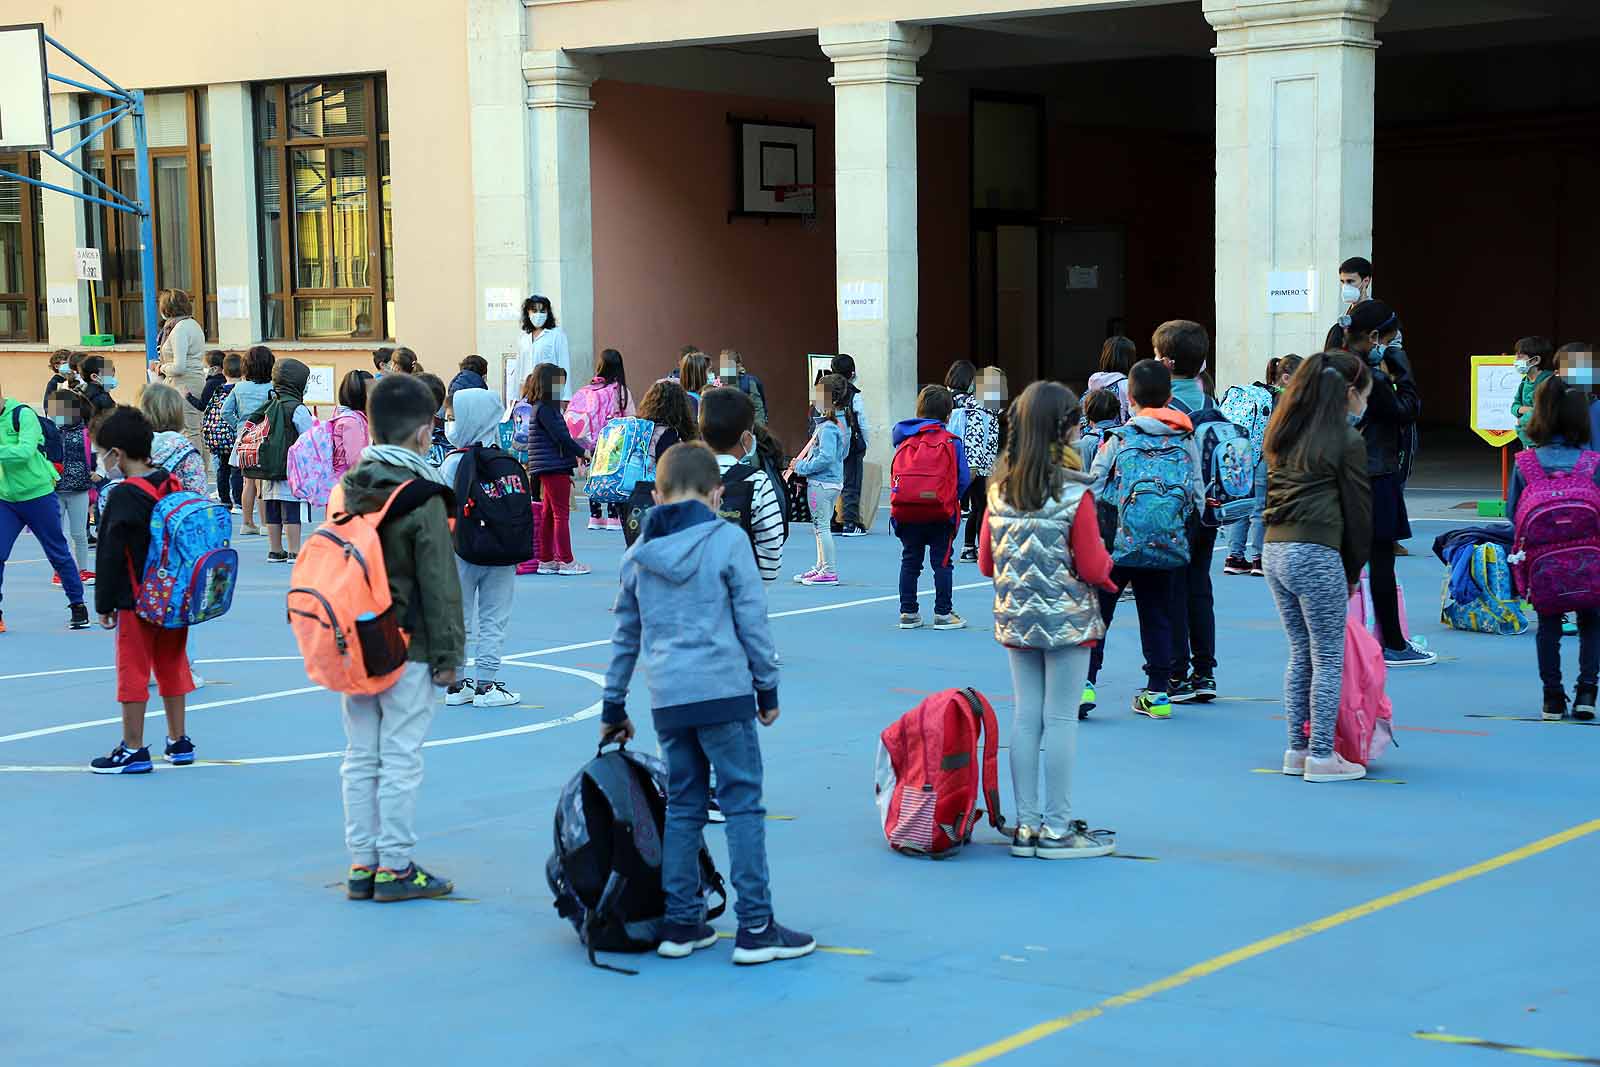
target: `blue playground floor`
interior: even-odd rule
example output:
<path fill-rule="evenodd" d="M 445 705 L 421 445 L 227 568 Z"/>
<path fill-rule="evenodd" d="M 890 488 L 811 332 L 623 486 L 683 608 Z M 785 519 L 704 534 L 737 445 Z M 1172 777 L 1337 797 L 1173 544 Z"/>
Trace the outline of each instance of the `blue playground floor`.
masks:
<path fill-rule="evenodd" d="M 1140 660 L 1131 607 L 1112 631 L 1099 711 L 1080 731 L 1075 814 L 1119 833 L 1119 858 L 1062 865 L 1012 859 L 987 827 L 961 857 L 937 865 L 887 850 L 871 796 L 876 734 L 929 690 L 973 684 L 992 696 L 1007 735 L 1012 682 L 989 627 L 990 592 L 973 565 L 958 566 L 956 604 L 972 625 L 961 633 L 895 629 L 898 544 L 885 531 L 840 543 L 842 586 L 807 590 L 786 579 L 811 561 L 810 531 L 798 528 L 770 605 L 784 665 L 782 720 L 764 736 L 770 863 L 778 917 L 834 949 L 794 963 L 736 970 L 725 945 L 680 963 L 634 956 L 634 979 L 591 969 L 571 928 L 553 912 L 543 874 L 558 789 L 594 750 L 620 536 L 574 531 L 589 578 L 522 577 L 505 675 L 525 706 L 498 710 L 439 709 L 419 809 L 421 862 L 456 880 L 458 899 L 387 908 L 344 901 L 338 758 L 343 741 L 335 696 L 309 689 L 282 612 L 289 568 L 266 566 L 261 539 L 242 539 L 248 567 L 232 614 L 193 632 L 207 687 L 193 697 L 189 731 L 207 764 L 118 780 L 81 772 L 118 740 L 109 632 L 67 632 L 65 602 L 26 536 L 7 567 L 0 655 L 0 811 L 7 905 L 0 913 L 0 1064 L 127 1064 L 701 1064 L 1390 1064 L 1473 1067 L 1491 1050 L 1600 1057 L 1592 990 L 1600 922 L 1586 904 L 1600 878 L 1600 728 L 1539 723 L 1533 640 L 1451 633 L 1435 621 L 1441 567 L 1425 551 L 1441 524 L 1422 521 L 1402 570 L 1413 628 L 1445 656 L 1439 665 L 1391 676 L 1400 745 L 1372 767 L 1373 781 L 1316 787 L 1273 773 L 1284 745 L 1279 696 L 1285 644 L 1264 581 L 1216 572 L 1222 700 L 1155 723 L 1127 711 Z M 653 745 L 642 679 L 632 701 L 642 748 Z M 726 871 L 721 829 L 706 834 Z"/>

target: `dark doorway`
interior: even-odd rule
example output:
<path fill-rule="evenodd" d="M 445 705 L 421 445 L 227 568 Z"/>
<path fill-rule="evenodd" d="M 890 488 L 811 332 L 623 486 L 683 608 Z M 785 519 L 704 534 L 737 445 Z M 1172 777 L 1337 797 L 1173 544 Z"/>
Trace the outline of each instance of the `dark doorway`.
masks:
<path fill-rule="evenodd" d="M 1097 367 L 1102 342 L 1109 336 L 1126 332 L 1126 233 L 1120 225 L 1054 224 L 1045 229 L 1046 282 L 1045 307 L 1046 339 L 1039 376 L 1063 381 L 1080 390 Z"/>

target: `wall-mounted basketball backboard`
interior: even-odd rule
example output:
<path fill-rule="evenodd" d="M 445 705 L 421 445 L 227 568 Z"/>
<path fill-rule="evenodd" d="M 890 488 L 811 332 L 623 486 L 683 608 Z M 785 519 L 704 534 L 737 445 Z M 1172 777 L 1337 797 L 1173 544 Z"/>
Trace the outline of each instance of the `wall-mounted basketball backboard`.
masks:
<path fill-rule="evenodd" d="M 50 110 L 43 24 L 0 26 L 0 149 L 44 150 L 52 147 Z"/>

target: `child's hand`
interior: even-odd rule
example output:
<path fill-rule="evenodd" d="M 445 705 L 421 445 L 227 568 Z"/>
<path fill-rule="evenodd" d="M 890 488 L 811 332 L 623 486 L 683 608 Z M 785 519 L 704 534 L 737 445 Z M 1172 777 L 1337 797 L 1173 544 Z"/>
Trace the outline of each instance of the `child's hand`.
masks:
<path fill-rule="evenodd" d="M 635 728 L 630 719 L 626 717 L 622 722 L 615 724 L 602 724 L 600 728 L 600 744 L 602 745 L 613 742 L 625 743 L 634 739 L 635 735 Z"/>
<path fill-rule="evenodd" d="M 101 614 L 99 617 L 99 622 L 102 628 L 108 630 L 114 630 L 116 626 L 116 620 L 114 615 L 110 614 Z"/>
<path fill-rule="evenodd" d="M 456 680 L 456 670 L 452 668 L 435 669 L 432 674 L 432 679 L 435 686 L 442 687 L 448 687 L 455 684 Z"/>
<path fill-rule="evenodd" d="M 769 727 L 775 723 L 778 719 L 780 714 L 780 710 L 777 706 L 767 711 L 758 710 L 757 717 L 761 724 Z"/>

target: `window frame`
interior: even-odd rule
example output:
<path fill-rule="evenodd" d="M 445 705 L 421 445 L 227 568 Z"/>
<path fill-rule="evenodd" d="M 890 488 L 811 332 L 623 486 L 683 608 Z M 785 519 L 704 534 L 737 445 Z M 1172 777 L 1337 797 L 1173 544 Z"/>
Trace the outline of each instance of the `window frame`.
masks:
<path fill-rule="evenodd" d="M 20 294 L 0 293 L 0 303 L 20 306 L 27 312 L 23 333 L 0 337 L 6 343 L 46 343 L 48 338 L 47 312 L 45 306 L 45 285 L 42 243 L 39 230 L 42 217 L 42 199 L 39 188 L 19 181 L 19 226 L 21 234 L 22 266 L 22 290 Z M 7 151 L 0 151 L 0 168 L 37 179 L 40 175 L 40 153 Z"/>

